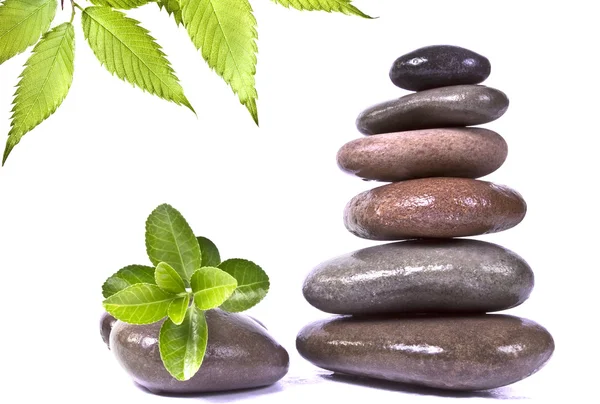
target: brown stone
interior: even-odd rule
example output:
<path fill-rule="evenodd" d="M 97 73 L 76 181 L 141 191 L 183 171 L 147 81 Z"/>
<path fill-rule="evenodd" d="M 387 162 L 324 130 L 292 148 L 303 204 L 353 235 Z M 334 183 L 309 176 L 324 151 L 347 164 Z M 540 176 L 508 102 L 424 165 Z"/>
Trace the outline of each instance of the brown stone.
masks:
<path fill-rule="evenodd" d="M 481 128 L 439 128 L 383 134 L 356 139 L 344 145 L 338 152 L 337 161 L 341 169 L 365 179 L 392 182 L 428 177 L 456 177 L 477 178 L 492 173 L 504 163 L 508 152 L 507 145 L 503 138 L 493 131 Z"/>
<path fill-rule="evenodd" d="M 526 211 L 526 204 L 520 194 L 507 187 L 479 180 L 459 178 L 440 178 L 439 177 L 412 180 L 385 185 L 362 193 L 353 198 L 347 205 L 344 212 L 344 221 L 348 230 L 359 237 L 375 240 L 396 240 L 418 238 L 445 238 L 477 235 L 502 231 L 515 226 L 524 218 Z"/>
<path fill-rule="evenodd" d="M 319 367 L 337 372 L 445 389 L 462 390 L 482 390 L 500 387 L 519 381 L 538 371 L 550 358 L 554 349 L 554 340 L 547 330 L 533 321 L 506 315 L 478 315 L 474 316 L 439 317 L 429 316 L 362 318 L 342 317 L 316 322 L 304 328 L 297 337 L 297 349 L 304 358 Z"/>
<path fill-rule="evenodd" d="M 245 315 L 215 309 L 206 312 L 206 318 L 209 331 L 206 353 L 202 365 L 197 373 L 188 381 L 178 381 L 169 374 L 162 363 L 158 345 L 158 334 L 163 321 L 146 325 L 134 325 L 117 321 L 110 334 L 110 346 L 118 361 L 138 384 L 155 393 L 197 393 L 243 389 L 271 385 L 286 375 L 289 365 L 289 356 L 285 349 L 274 340 L 262 325 Z"/>

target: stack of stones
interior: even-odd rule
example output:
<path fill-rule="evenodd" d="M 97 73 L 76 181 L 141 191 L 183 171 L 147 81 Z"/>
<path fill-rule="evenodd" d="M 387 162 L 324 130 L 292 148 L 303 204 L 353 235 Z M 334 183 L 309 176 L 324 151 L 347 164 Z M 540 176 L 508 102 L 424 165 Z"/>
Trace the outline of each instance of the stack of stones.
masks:
<path fill-rule="evenodd" d="M 471 126 L 493 121 L 503 115 L 509 103 L 505 93 L 479 84 L 489 76 L 491 68 L 488 58 L 456 46 L 431 46 L 406 54 L 395 61 L 390 73 L 393 84 L 416 93 L 371 107 L 359 115 L 357 126 L 366 137 L 349 142 L 339 150 L 338 163 L 342 169 L 364 179 L 391 183 L 359 194 L 347 204 L 344 214 L 345 226 L 356 236 L 373 240 L 407 240 L 359 250 L 323 263 L 316 267 L 305 281 L 303 292 L 309 303 L 325 312 L 344 315 L 310 324 L 298 334 L 297 347 L 302 356 L 317 366 L 337 372 L 445 389 L 464 390 L 484 390 L 511 384 L 536 372 L 548 361 L 554 349 L 553 339 L 546 329 L 532 321 L 508 315 L 488 314 L 518 306 L 529 297 L 535 280 L 531 268 L 520 256 L 501 246 L 482 241 L 456 238 L 502 231 L 516 226 L 525 217 L 526 205 L 519 193 L 507 187 L 475 179 L 493 172 L 502 165 L 507 155 L 507 145 L 501 136 L 490 130 Z"/>

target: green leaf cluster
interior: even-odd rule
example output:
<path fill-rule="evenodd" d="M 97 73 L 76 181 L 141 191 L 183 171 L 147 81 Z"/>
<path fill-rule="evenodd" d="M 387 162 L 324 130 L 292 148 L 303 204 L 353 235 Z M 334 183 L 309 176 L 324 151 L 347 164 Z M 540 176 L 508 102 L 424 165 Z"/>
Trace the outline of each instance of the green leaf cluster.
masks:
<path fill-rule="evenodd" d="M 71 19 L 50 29 L 58 5 L 57 0 L 5 0 L 0 6 L 0 65 L 14 56 L 35 45 L 18 83 L 13 103 L 11 125 L 3 157 L 2 165 L 24 135 L 32 130 L 56 111 L 67 95 L 73 79 L 75 46 L 73 21 L 77 10 L 81 13 L 81 24 L 85 39 L 98 60 L 110 73 L 140 89 L 165 100 L 184 106 L 195 112 L 162 48 L 140 22 L 128 17 L 123 11 L 154 3 L 171 16 L 176 24 L 184 27 L 193 43 L 209 66 L 230 86 L 257 125 L 259 121 L 255 80 L 257 57 L 257 23 L 249 0 L 88 0 L 93 6 L 83 8 L 73 1 Z M 351 4 L 353 0 L 271 0 L 282 6 L 299 10 L 335 12 L 371 18 Z"/>
<path fill-rule="evenodd" d="M 124 267 L 107 279 L 102 288 L 105 310 L 119 320 L 134 324 L 150 324 L 166 319 L 161 327 L 159 335 L 159 349 L 164 366 L 175 379 L 183 381 L 192 378 L 201 366 L 206 350 L 208 331 L 204 311 L 219 308 L 232 312 L 244 311 L 256 305 L 266 296 L 270 286 L 268 276 L 259 266 L 247 260 L 232 259 L 221 262 L 220 254 L 214 243 L 205 237 L 196 237 L 191 228 L 182 215 L 167 203 L 156 208 L 147 218 L 145 238 L 148 256 L 154 266 L 132 265 Z"/>

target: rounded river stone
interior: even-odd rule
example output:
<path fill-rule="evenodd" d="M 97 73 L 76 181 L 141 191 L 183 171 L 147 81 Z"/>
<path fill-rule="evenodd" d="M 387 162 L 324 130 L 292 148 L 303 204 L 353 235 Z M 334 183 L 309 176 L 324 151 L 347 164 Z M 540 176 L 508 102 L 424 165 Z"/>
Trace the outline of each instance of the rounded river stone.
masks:
<path fill-rule="evenodd" d="M 457 85 L 479 84 L 489 77 L 491 70 L 491 64 L 487 58 L 465 48 L 447 45 L 435 45 L 421 48 L 400 57 L 395 61 L 390 71 L 390 78 L 395 85 L 406 90 L 419 91 L 441 87 Z"/>
<path fill-rule="evenodd" d="M 319 321 L 305 327 L 297 336 L 297 349 L 302 356 L 316 366 L 337 372 L 445 389 L 462 390 L 485 390 L 507 385 L 525 378 L 539 370 L 550 358 L 554 349 L 554 342 L 547 330 L 533 321 L 506 315 L 478 315 L 473 316 L 435 317 L 359 318 L 345 317 Z"/>
<path fill-rule="evenodd" d="M 286 375 L 289 365 L 289 354 L 267 333 L 266 329 L 250 318 L 240 314 L 228 313 L 217 309 L 205 312 L 209 331 L 207 348 L 203 363 L 199 371 L 188 381 L 178 381 L 169 374 L 162 363 L 158 346 L 158 335 L 162 322 L 146 325 L 133 325 L 118 321 L 113 328 L 110 339 L 111 348 L 119 362 L 137 383 L 155 393 L 196 393 L 242 389 L 271 385 Z"/>
<path fill-rule="evenodd" d="M 397 240 L 419 238 L 446 238 L 470 236 L 498 232 L 514 227 L 523 219 L 526 213 L 526 204 L 520 194 L 508 187 L 474 179 L 436 177 L 412 180 L 384 185 L 357 195 L 347 205 L 344 212 L 344 220 L 347 230 L 359 237 L 375 240 Z"/>
<path fill-rule="evenodd" d="M 338 314 L 427 313 L 490 312 L 508 309 L 523 303 L 529 296 L 534 285 L 534 275 L 528 264 L 517 254 L 498 245 L 481 241 L 464 239 L 442 240 L 413 240 L 376 246 L 355 251 L 320 264 L 310 274 L 304 283 L 303 292 L 307 301 L 321 311 Z"/>
<path fill-rule="evenodd" d="M 507 157 L 508 149 L 505 140 L 495 132 L 481 128 L 437 128 L 384 134 L 356 139 L 342 146 L 337 155 L 337 161 L 340 169 L 365 179 L 389 182 L 395 182 L 410 179 L 429 177 L 455 177 L 478 178 L 492 173 L 502 165 Z"/>
<path fill-rule="evenodd" d="M 101 316 L 100 323 L 100 329 L 102 340 L 106 343 L 108 348 L 110 348 L 110 336 L 112 329 L 114 325 L 117 321 L 113 316 L 106 312 Z"/>
<path fill-rule="evenodd" d="M 474 85 L 460 85 L 433 89 L 415 93 L 390 101 L 375 105 L 362 112 L 357 119 L 356 126 L 362 133 L 367 135 L 423 129 L 446 127 L 459 127 L 483 124 L 496 120 L 505 113 L 509 105 L 509 100 L 503 92 L 489 87 Z"/>

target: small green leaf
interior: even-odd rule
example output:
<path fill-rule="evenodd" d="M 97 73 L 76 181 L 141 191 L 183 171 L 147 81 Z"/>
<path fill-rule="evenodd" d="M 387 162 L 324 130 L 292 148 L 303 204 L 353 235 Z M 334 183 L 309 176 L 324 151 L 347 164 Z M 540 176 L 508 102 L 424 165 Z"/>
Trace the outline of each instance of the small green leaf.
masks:
<path fill-rule="evenodd" d="M 164 262 L 172 266 L 187 284 L 195 270 L 199 269 L 202 264 L 201 251 L 197 240 L 188 224 L 180 213 L 168 204 L 163 204 L 156 208 L 149 216 L 146 223 L 146 247 L 149 258 L 154 265 Z"/>
<path fill-rule="evenodd" d="M 45 34 L 34 48 L 32 54 L 27 61 L 16 91 L 13 103 L 11 127 L 5 149 L 2 164 L 4 164 L 13 148 L 19 143 L 22 137 L 54 113 L 66 97 L 72 83 L 74 67 L 74 30 L 71 23 L 63 23 Z"/>
<path fill-rule="evenodd" d="M 168 312 L 168 316 L 174 324 L 180 325 L 184 321 L 187 309 L 188 309 L 190 298 L 190 294 L 185 294 L 187 295 L 179 297 L 172 301 L 169 307 Z"/>
<path fill-rule="evenodd" d="M 368 16 L 351 4 L 352 0 L 271 0 L 287 8 L 292 7 L 299 10 L 315 11 L 340 12 L 349 15 L 356 15 L 365 18 L 371 19 L 372 17 Z"/>
<path fill-rule="evenodd" d="M 223 262 L 218 267 L 232 276 L 236 279 L 238 285 L 235 291 L 230 298 L 221 305 L 221 309 L 231 312 L 239 312 L 244 311 L 254 306 L 262 300 L 266 295 L 270 286 L 269 278 L 262 268 L 250 261 L 242 259 L 231 259 Z"/>
<path fill-rule="evenodd" d="M 216 246 L 210 239 L 203 237 L 199 236 L 197 238 L 200 248 L 202 256 L 202 262 L 203 266 L 212 267 L 217 267 L 221 262 L 220 254 Z"/>
<path fill-rule="evenodd" d="M 194 293 L 194 302 L 197 308 L 203 310 L 207 310 L 215 308 L 219 306 L 228 299 L 237 287 L 237 281 L 232 276 L 218 268 L 212 267 L 203 267 L 195 272 L 191 279 L 191 286 Z"/>
<path fill-rule="evenodd" d="M 104 297 L 107 298 L 124 289 L 135 284 L 141 283 L 154 284 L 155 280 L 154 276 L 155 268 L 147 266 L 137 265 L 130 265 L 121 269 L 106 280 L 102 287 Z"/>
<path fill-rule="evenodd" d="M 194 111 L 186 97 L 178 79 L 160 47 L 146 29 L 142 28 L 136 20 L 127 17 L 122 12 L 116 11 L 108 7 L 89 7 L 82 11 L 82 22 L 84 35 L 97 58 L 106 68 L 110 73 L 116 74 L 119 78 L 163 99 L 185 106 Z"/>
<path fill-rule="evenodd" d="M 88 0 L 93 4 L 97 6 L 101 6 L 112 7 L 112 8 L 126 10 L 136 8 L 154 1 L 155 0 Z"/>
<path fill-rule="evenodd" d="M 179 274 L 168 264 L 164 262 L 162 262 L 157 265 L 155 272 L 155 281 L 158 286 L 162 289 L 168 292 L 177 294 L 186 292 L 185 285 L 183 280 Z"/>
<path fill-rule="evenodd" d="M 179 326 L 169 319 L 165 321 L 160 330 L 159 337 L 159 347 L 161 358 L 166 369 L 176 379 L 182 381 L 188 380 L 196 374 L 202 363 L 205 355 L 208 338 L 208 330 L 204 312 L 191 305 L 187 311 L 184 320 Z"/>
<path fill-rule="evenodd" d="M 183 23 L 192 41 L 210 67 L 230 85 L 234 93 L 238 95 L 240 101 L 248 110 L 258 126 L 258 114 L 256 102 L 258 96 L 255 88 L 256 58 L 257 47 L 256 43 L 257 35 L 255 18 L 248 0 L 180 0 L 183 17 Z"/>
<path fill-rule="evenodd" d="M 182 25 L 183 23 L 182 17 L 181 6 L 178 0 L 158 0 L 157 3 L 160 9 L 165 9 L 169 15 L 172 15 L 177 25 Z"/>
<path fill-rule="evenodd" d="M 0 7 L 0 64 L 18 54 L 23 52 L 30 46 L 34 45 L 49 28 L 51 23 L 54 18 L 57 6 L 57 0 L 5 0 Z"/>
<path fill-rule="evenodd" d="M 167 315 L 169 306 L 176 296 L 170 293 L 164 291 L 156 285 L 143 283 L 133 285 L 107 298 L 103 303 L 104 309 L 116 318 L 122 321 L 133 324 L 149 324 L 159 321 Z"/>

